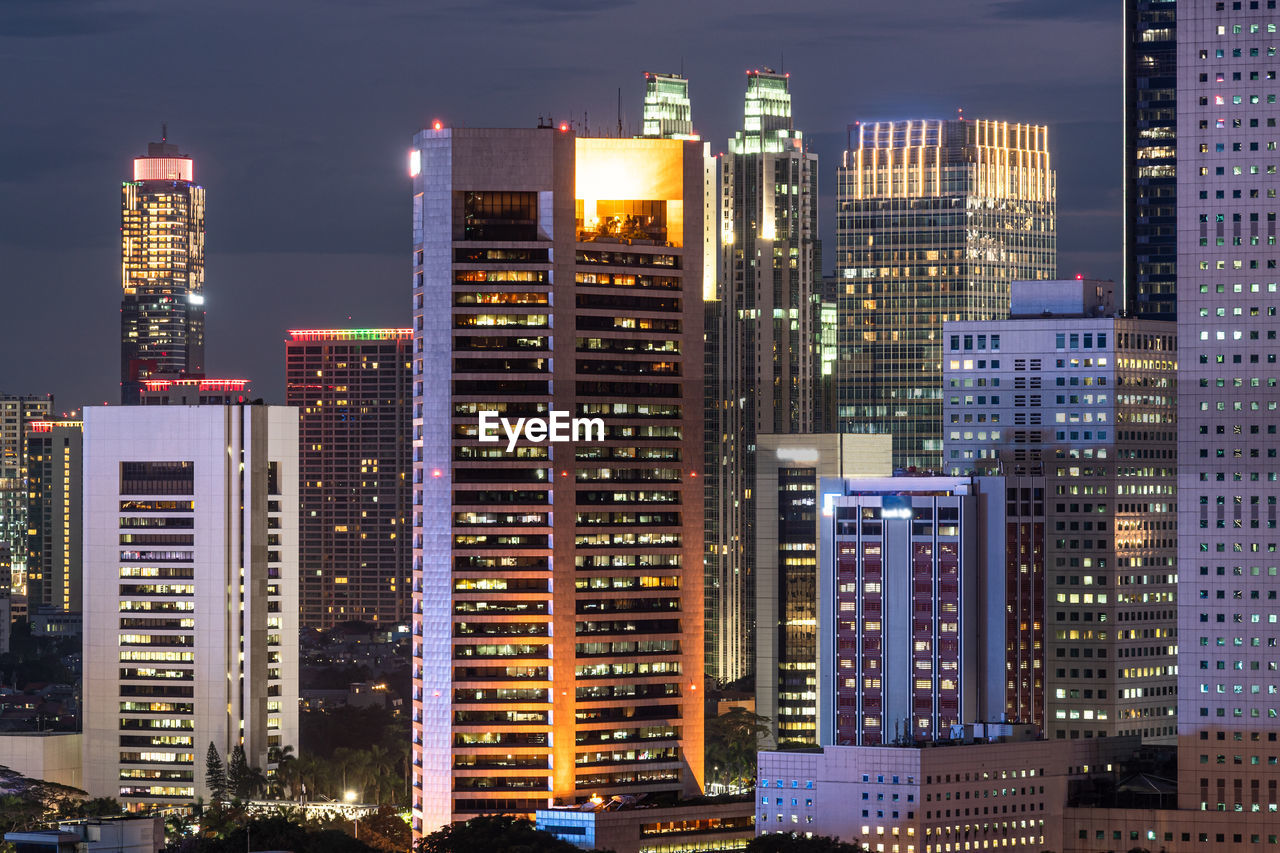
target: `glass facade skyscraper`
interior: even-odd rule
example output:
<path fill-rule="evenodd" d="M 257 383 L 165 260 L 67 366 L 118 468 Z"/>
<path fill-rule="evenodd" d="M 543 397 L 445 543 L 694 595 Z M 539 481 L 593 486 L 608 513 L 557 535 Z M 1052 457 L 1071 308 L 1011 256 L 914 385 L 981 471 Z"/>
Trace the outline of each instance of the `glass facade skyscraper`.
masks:
<path fill-rule="evenodd" d="M 204 374 L 204 299 L 205 189 L 194 182 L 194 160 L 180 153 L 177 146 L 164 140 L 149 144 L 147 154 L 134 160 L 133 179 L 123 183 L 121 211 L 122 300 L 121 305 L 121 403 L 128 405 L 138 404 L 144 378 Z"/>
<path fill-rule="evenodd" d="M 643 103 L 643 137 L 689 140 L 695 140 L 699 137 L 694 133 L 691 115 L 691 103 L 688 91 L 688 80 L 681 75 L 646 72 L 646 90 Z"/>
<path fill-rule="evenodd" d="M 1125 225 L 1124 304 L 1129 315 L 1143 318 L 1171 320 L 1176 319 L 1176 128 L 1177 116 L 1176 79 L 1176 0 L 1125 0 Z"/>
<path fill-rule="evenodd" d="M 893 433 L 895 466 L 936 471 L 942 468 L 941 326 L 944 321 L 1001 319 L 1007 315 L 1012 280 L 1054 279 L 1057 265 L 1056 188 L 1047 127 L 998 121 L 960 119 L 856 123 L 850 127 L 848 148 L 838 172 L 836 236 L 841 362 L 837 396 L 840 431 Z"/>
<path fill-rule="evenodd" d="M 720 276 L 706 304 L 707 424 L 706 560 L 707 608 L 706 654 L 709 673 L 721 682 L 732 682 L 753 671 L 755 623 L 753 561 L 755 555 L 753 493 L 757 434 L 821 432 L 829 421 L 822 385 L 821 247 L 818 235 L 818 155 L 806 150 L 802 132 L 793 126 L 788 76 L 767 71 L 748 71 L 742 130 L 737 131 L 721 161 Z"/>

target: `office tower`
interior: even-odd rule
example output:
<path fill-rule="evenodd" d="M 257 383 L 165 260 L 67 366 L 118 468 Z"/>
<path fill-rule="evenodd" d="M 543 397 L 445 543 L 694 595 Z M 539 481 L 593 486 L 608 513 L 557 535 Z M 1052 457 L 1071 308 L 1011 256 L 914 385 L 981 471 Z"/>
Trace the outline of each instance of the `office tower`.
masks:
<path fill-rule="evenodd" d="M 95 407 L 84 410 L 84 652 L 84 787 L 94 796 L 114 796 L 132 810 L 151 804 L 191 805 L 210 796 L 203 770 L 210 743 L 225 757 L 242 745 L 249 764 L 271 776 L 280 746 L 298 746 L 298 459 L 297 412 L 289 407 L 222 406 Z"/>
<path fill-rule="evenodd" d="M 890 436 L 830 434 L 802 435 L 757 435 L 758 451 L 754 486 L 757 539 L 755 590 L 758 624 L 755 649 L 756 713 L 772 721 L 772 744 L 817 745 L 817 587 L 820 522 L 817 489 L 822 478 L 887 477 L 892 473 Z"/>
<path fill-rule="evenodd" d="M 642 115 L 643 119 L 642 136 L 648 138 L 695 140 L 699 138 L 694 132 L 691 116 L 691 103 L 688 92 L 688 80 L 681 75 L 645 72 L 646 86 Z"/>
<path fill-rule="evenodd" d="M 184 377 L 171 377 L 144 379 L 139 382 L 140 389 L 133 403 L 143 405 L 232 405 L 250 402 L 251 391 L 249 379 L 219 379 L 189 375 Z"/>
<path fill-rule="evenodd" d="M 392 628 L 410 622 L 411 598 L 409 513 L 411 465 L 411 329 L 334 329 L 290 330 L 286 346 L 286 403 L 299 409 L 301 622 L 306 626 L 326 629 L 346 621 L 360 620 Z"/>
<path fill-rule="evenodd" d="M 28 462 L 27 583 L 29 612 L 80 612 L 82 596 L 81 545 L 82 521 L 82 422 L 77 420 L 46 420 L 30 422 L 26 436 L 26 450 Z"/>
<path fill-rule="evenodd" d="M 1276 3 L 1185 0 L 1178 9 L 1178 303 L 1179 383 L 1178 415 L 1179 805 L 1185 809 L 1269 814 L 1273 833 L 1279 806 L 1280 704 L 1276 695 L 1277 647 L 1280 643 L 1275 601 L 1279 591 L 1276 520 L 1280 443 L 1277 433 L 1277 282 L 1275 149 L 1278 141 L 1276 99 Z"/>
<path fill-rule="evenodd" d="M 437 128 L 417 134 L 408 164 L 413 181 L 414 367 L 413 816 L 415 832 L 428 832 L 451 820 L 487 812 L 531 813 L 547 805 L 615 794 L 697 792 L 703 778 L 702 685 L 702 293 L 706 238 L 703 199 L 707 152 L 702 144 L 675 140 L 578 138 L 568 130 Z"/>
<path fill-rule="evenodd" d="M 147 154 L 134 159 L 133 180 L 123 182 L 121 212 L 122 300 L 121 307 L 121 403 L 128 405 L 137 404 L 143 378 L 204 373 L 204 309 L 205 189 L 194 182 L 194 161 L 164 137 L 157 143 L 149 143 Z"/>
<path fill-rule="evenodd" d="M 752 70 L 747 75 L 743 130 L 737 131 L 721 161 L 721 257 L 719 281 L 707 305 L 706 583 L 708 588 L 706 649 L 708 672 L 720 682 L 732 682 L 752 672 L 755 625 L 753 563 L 755 548 L 752 496 L 757 433 L 809 433 L 823 431 L 827 422 L 821 391 L 821 252 L 818 237 L 818 156 L 805 150 L 802 132 L 793 127 L 787 75 Z"/>
<path fill-rule="evenodd" d="M 950 738 L 952 726 L 974 723 L 1023 723 L 1038 728 L 1043 716 L 1043 698 L 1023 683 L 1042 667 L 1033 629 L 1042 619 L 1034 600 L 1009 595 L 1006 523 L 1035 511 L 1006 496 L 1004 478 L 892 477 L 822 480 L 818 486 L 822 520 L 818 568 L 818 744 L 869 746 L 918 743 Z"/>
<path fill-rule="evenodd" d="M 0 595 L 12 592 L 21 597 L 26 595 L 26 575 L 28 524 L 27 513 L 27 489 L 28 467 L 25 438 L 30 425 L 35 421 L 50 419 L 52 412 L 53 400 L 51 395 L 0 395 Z M 25 605 L 19 599 L 16 616 L 23 612 Z"/>
<path fill-rule="evenodd" d="M 1002 320 L 1007 314 L 1011 281 L 1053 279 L 1056 274 L 1056 188 L 1047 127 L 996 121 L 961 119 L 856 123 L 849 128 L 849 144 L 838 172 L 836 231 L 843 369 L 838 381 L 839 431 L 893 434 L 895 467 L 938 471 L 942 463 L 941 326 L 948 320 Z"/>
<path fill-rule="evenodd" d="M 1176 319 L 1176 134 L 1177 112 L 1176 85 L 1176 0 L 1126 0 L 1124 8 L 1125 30 L 1125 106 L 1124 127 L 1125 149 L 1125 244 L 1123 305 L 1129 316 L 1170 320 Z"/>
<path fill-rule="evenodd" d="M 1044 632 L 1047 703 L 1046 735 L 1051 738 L 1139 736 L 1148 741 L 1173 743 L 1176 733 L 1176 400 L 1177 354 L 1173 322 L 1117 317 L 1113 282 L 1071 281 L 1014 283 L 1010 319 L 996 322 L 955 322 L 944 324 L 945 460 L 949 474 L 1004 474 L 1014 486 L 1039 491 L 1044 512 L 1028 544 L 1040 553 L 1047 582 Z"/>

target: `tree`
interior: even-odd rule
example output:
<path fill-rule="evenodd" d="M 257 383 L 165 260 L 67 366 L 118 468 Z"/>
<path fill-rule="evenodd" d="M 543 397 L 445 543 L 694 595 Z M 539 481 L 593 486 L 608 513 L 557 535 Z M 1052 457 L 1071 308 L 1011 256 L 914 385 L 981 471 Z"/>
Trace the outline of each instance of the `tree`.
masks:
<path fill-rule="evenodd" d="M 867 853 L 867 848 L 857 842 L 846 842 L 834 837 L 826 836 L 806 837 L 797 833 L 767 833 L 753 838 L 746 847 L 747 853 Z"/>
<path fill-rule="evenodd" d="M 221 757 L 214 743 L 210 741 L 206 755 L 205 782 L 210 791 L 210 795 L 214 806 L 218 806 L 227 799 L 227 790 L 228 782 L 226 770 Z"/>
<path fill-rule="evenodd" d="M 769 719 L 755 714 L 741 707 L 737 707 L 709 721 L 706 727 L 706 762 L 712 769 L 712 779 L 730 785 L 736 784 L 749 785 L 754 781 L 756 774 L 756 757 L 760 744 L 770 733 Z"/>
<path fill-rule="evenodd" d="M 232 798 L 236 800 L 248 799 L 251 795 L 252 776 L 242 744 L 237 744 L 233 749 L 227 765 L 227 787 Z"/>
<path fill-rule="evenodd" d="M 477 817 L 467 821 L 446 826 L 420 839 L 414 853 L 476 853 L 480 851 L 505 851 L 509 853 L 580 853 L 580 848 L 558 838 L 553 834 L 539 830 L 527 819 L 502 815 Z"/>

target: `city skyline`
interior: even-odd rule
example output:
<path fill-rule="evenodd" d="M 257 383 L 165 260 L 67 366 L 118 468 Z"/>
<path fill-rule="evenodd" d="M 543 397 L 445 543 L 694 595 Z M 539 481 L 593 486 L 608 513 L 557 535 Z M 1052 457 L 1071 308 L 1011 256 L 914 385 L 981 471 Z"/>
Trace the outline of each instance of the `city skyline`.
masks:
<path fill-rule="evenodd" d="M 122 38 L 176 33 L 177 17 L 141 9 L 122 23 L 106 7 L 68 22 L 51 8 L 20 5 L 0 11 L 0 36 L 16 58 L 43 66 L 58 60 L 46 81 L 24 84 L 0 95 L 8 115 L 19 115 L 0 219 L 11 281 L 29 281 L 33 296 L 17 295 L 22 309 L 0 319 L 0 387 L 11 393 L 55 393 L 67 408 L 119 398 L 107 365 L 74 363 L 33 333 L 43 317 L 98 352 L 116 335 L 101 322 L 118 307 L 118 214 L 104 196 L 167 120 L 171 134 L 200 165 L 200 183 L 210 191 L 208 363 L 221 374 L 253 376 L 263 397 L 283 402 L 282 377 L 254 375 L 252 365 L 278 363 L 282 331 L 295 326 L 399 326 L 409 310 L 397 283 L 403 264 L 404 135 L 437 117 L 449 124 L 535 126 L 539 113 L 580 120 L 584 110 L 594 130 L 616 128 L 618 86 L 627 130 L 639 133 L 642 71 L 683 72 L 690 80 L 696 131 L 718 151 L 740 121 L 741 75 L 746 68 L 785 66 L 809 138 L 820 157 L 820 207 L 830 211 L 845 126 L 855 119 L 968 114 L 1053 122 L 1061 172 L 1080 176 L 1063 199 L 1063 273 L 1120 279 L 1120 119 L 1114 83 L 1121 66 L 1114 44 L 1120 13 L 1096 2 L 1046 12 L 1025 3 L 991 3 L 989 21 L 977 23 L 942 4 L 928 3 L 930 27 L 898 20 L 898 13 L 866 10 L 854 19 L 828 3 L 806 3 L 786 25 L 755 32 L 765 6 L 749 4 L 730 22 L 713 10 L 699 10 L 679 37 L 608 50 L 607 73 L 600 74 L 598 47 L 569 51 L 572 57 L 525 75 L 511 74 L 515 59 L 467 87 L 419 83 L 407 38 L 396 31 L 407 8 L 392 4 L 358 26 L 356 39 L 387 47 L 376 97 L 369 99 L 371 71 L 357 70 L 360 86 L 334 79 L 316 56 L 300 56 L 283 20 L 272 15 L 258 22 L 260 33 L 279 35 L 297 67 L 283 78 L 250 29 L 205 20 L 210 39 L 247 57 L 229 68 L 219 52 L 201 47 L 188 85 L 147 80 L 145 67 L 119 50 Z M 500 24 L 497 39 L 537 42 L 558 50 L 620 27 L 647 26 L 638 7 L 622 6 L 576 17 L 554 4 Z M 87 95 L 99 82 L 84 72 L 83 46 L 92 41 L 112 49 L 112 78 L 124 89 L 148 88 L 146 107 L 112 108 Z M 943 86 L 921 69 L 895 69 L 887 44 L 905 38 L 954 64 Z M 1006 52 L 996 45 L 1025 43 L 1055 13 L 1075 46 Z M 261 191 L 297 193 L 309 217 L 271 217 L 259 202 Z M 325 8 L 308 14 L 308 26 L 327 32 L 350 24 L 345 13 Z M 456 15 L 430 21 L 441 33 L 473 34 L 474 25 Z M 733 27 L 733 42 L 702 44 L 696 33 L 702 27 Z M 433 69 L 447 69 L 463 38 L 444 38 Z M 1118 154 L 1110 173 L 1090 166 L 1099 145 Z M 49 362 L 15 371 L 19 353 L 45 353 Z M 1052 56 L 1085 69 L 1067 80 L 1053 67 Z M 55 312 L 37 293 L 66 295 Z M 263 77 L 278 80 L 267 92 L 252 93 Z M 246 96 L 229 100 L 219 93 L 223 83 Z M 835 37 L 863 50 L 832 49 Z M 968 62 L 984 44 L 991 59 Z M 253 301 L 252 317 L 233 308 Z M 361 299 L 343 293 L 359 281 Z M 472 92 L 499 90 L 480 100 Z M 850 87 L 851 78 L 876 82 Z"/>

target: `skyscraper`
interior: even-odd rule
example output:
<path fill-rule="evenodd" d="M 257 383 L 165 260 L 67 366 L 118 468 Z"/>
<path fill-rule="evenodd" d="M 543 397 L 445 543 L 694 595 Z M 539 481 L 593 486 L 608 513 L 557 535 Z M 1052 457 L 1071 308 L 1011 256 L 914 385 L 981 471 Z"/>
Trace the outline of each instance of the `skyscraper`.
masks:
<path fill-rule="evenodd" d="M 93 407 L 84 411 L 84 736 L 84 786 L 93 796 L 117 798 L 131 810 L 152 803 L 190 805 L 209 795 L 203 762 L 210 743 L 224 757 L 241 745 L 250 765 L 272 775 L 281 746 L 298 744 L 297 412 L 287 407 L 221 406 Z"/>
<path fill-rule="evenodd" d="M 848 148 L 838 172 L 836 236 L 842 370 L 837 394 L 840 431 L 892 433 L 896 467 L 940 470 L 942 463 L 941 326 L 947 320 L 992 320 L 1007 316 L 1010 284 L 1015 280 L 1053 279 L 1056 275 L 1056 185 L 1050 157 L 1048 127 L 997 121 L 961 119 L 856 123 L 850 127 Z"/>
<path fill-rule="evenodd" d="M 642 137 L 690 140 L 698 140 L 698 136 L 694 133 L 687 79 L 680 75 L 646 72 L 646 89 L 643 105 Z"/>
<path fill-rule="evenodd" d="M 1175 328 L 1172 322 L 1117 316 L 1112 281 L 1015 282 L 1009 319 L 995 322 L 958 322 L 944 324 L 945 462 L 949 474 L 1004 474 L 1009 488 L 1030 490 L 1035 518 L 1018 561 L 1035 582 L 1031 591 L 1042 600 L 1043 624 L 1036 626 L 1037 641 L 1045 648 L 1044 671 L 1033 675 L 1047 694 L 1045 732 L 1053 740 L 1137 735 L 1148 741 L 1173 743 L 1176 733 L 1176 471 Z"/>
<path fill-rule="evenodd" d="M 26 594 L 25 579 L 26 575 L 28 524 L 28 459 L 25 439 L 31 424 L 36 421 L 47 420 L 52 416 L 53 399 L 51 395 L 0 395 L 0 595 L 13 591 L 20 596 Z M 17 611 L 23 612 L 20 601 Z"/>
<path fill-rule="evenodd" d="M 30 422 L 26 437 L 26 450 L 28 462 L 28 509 L 27 588 L 29 613 L 41 610 L 80 613 L 82 597 L 82 422 L 77 420 L 45 420 Z"/>
<path fill-rule="evenodd" d="M 411 329 L 290 330 L 286 346 L 287 404 L 299 408 L 301 621 L 304 626 L 326 628 L 353 619 L 391 627 L 409 622 L 411 601 L 409 514 L 411 465 Z"/>
<path fill-rule="evenodd" d="M 824 478 L 886 477 L 891 474 L 891 442 L 889 436 L 829 434 L 759 435 L 754 494 L 757 535 L 755 570 L 755 597 L 758 628 L 755 645 L 756 713 L 772 721 L 771 741 L 777 745 L 817 745 L 818 550 L 821 524 L 819 485 Z"/>
<path fill-rule="evenodd" d="M 127 405 L 137 404 L 141 380 L 151 377 L 204 373 L 204 299 L 205 189 L 194 182 L 194 161 L 165 138 L 157 143 L 149 143 L 147 155 L 133 159 L 133 179 L 123 183 L 121 211 L 122 300 L 121 307 L 121 402 Z"/>
<path fill-rule="evenodd" d="M 702 291 L 706 239 L 703 197 L 707 155 L 702 144 L 678 140 L 578 138 L 566 129 L 436 128 L 419 132 L 411 149 L 414 329 L 413 642 L 414 832 L 485 812 L 531 813 L 553 801 L 579 802 L 592 795 L 700 791 L 703 759 L 702 652 Z"/>
<path fill-rule="evenodd" d="M 1277 517 L 1280 441 L 1277 431 L 1278 280 L 1276 155 L 1277 143 L 1277 3 L 1184 0 L 1178 3 L 1178 311 L 1179 368 L 1178 423 L 1178 637 L 1179 805 L 1186 809 L 1273 813 L 1279 808 L 1280 699 L 1277 695 L 1280 637 L 1276 600 L 1280 592 Z"/>
<path fill-rule="evenodd" d="M 1176 137 L 1177 109 L 1176 86 L 1176 0 L 1125 0 L 1125 107 L 1124 126 L 1125 148 L 1125 246 L 1123 306 L 1132 317 L 1175 320 L 1177 256 Z"/>
<path fill-rule="evenodd" d="M 732 682 L 752 672 L 755 625 L 753 562 L 755 551 L 753 492 L 757 433 L 820 433 L 828 422 L 821 386 L 821 250 L 818 235 L 818 156 L 805 150 L 802 132 L 793 126 L 787 75 L 764 71 L 748 71 L 743 130 L 737 131 L 721 161 L 721 264 L 716 290 L 707 301 L 706 511 L 707 663 L 709 673 L 721 682 Z"/>

